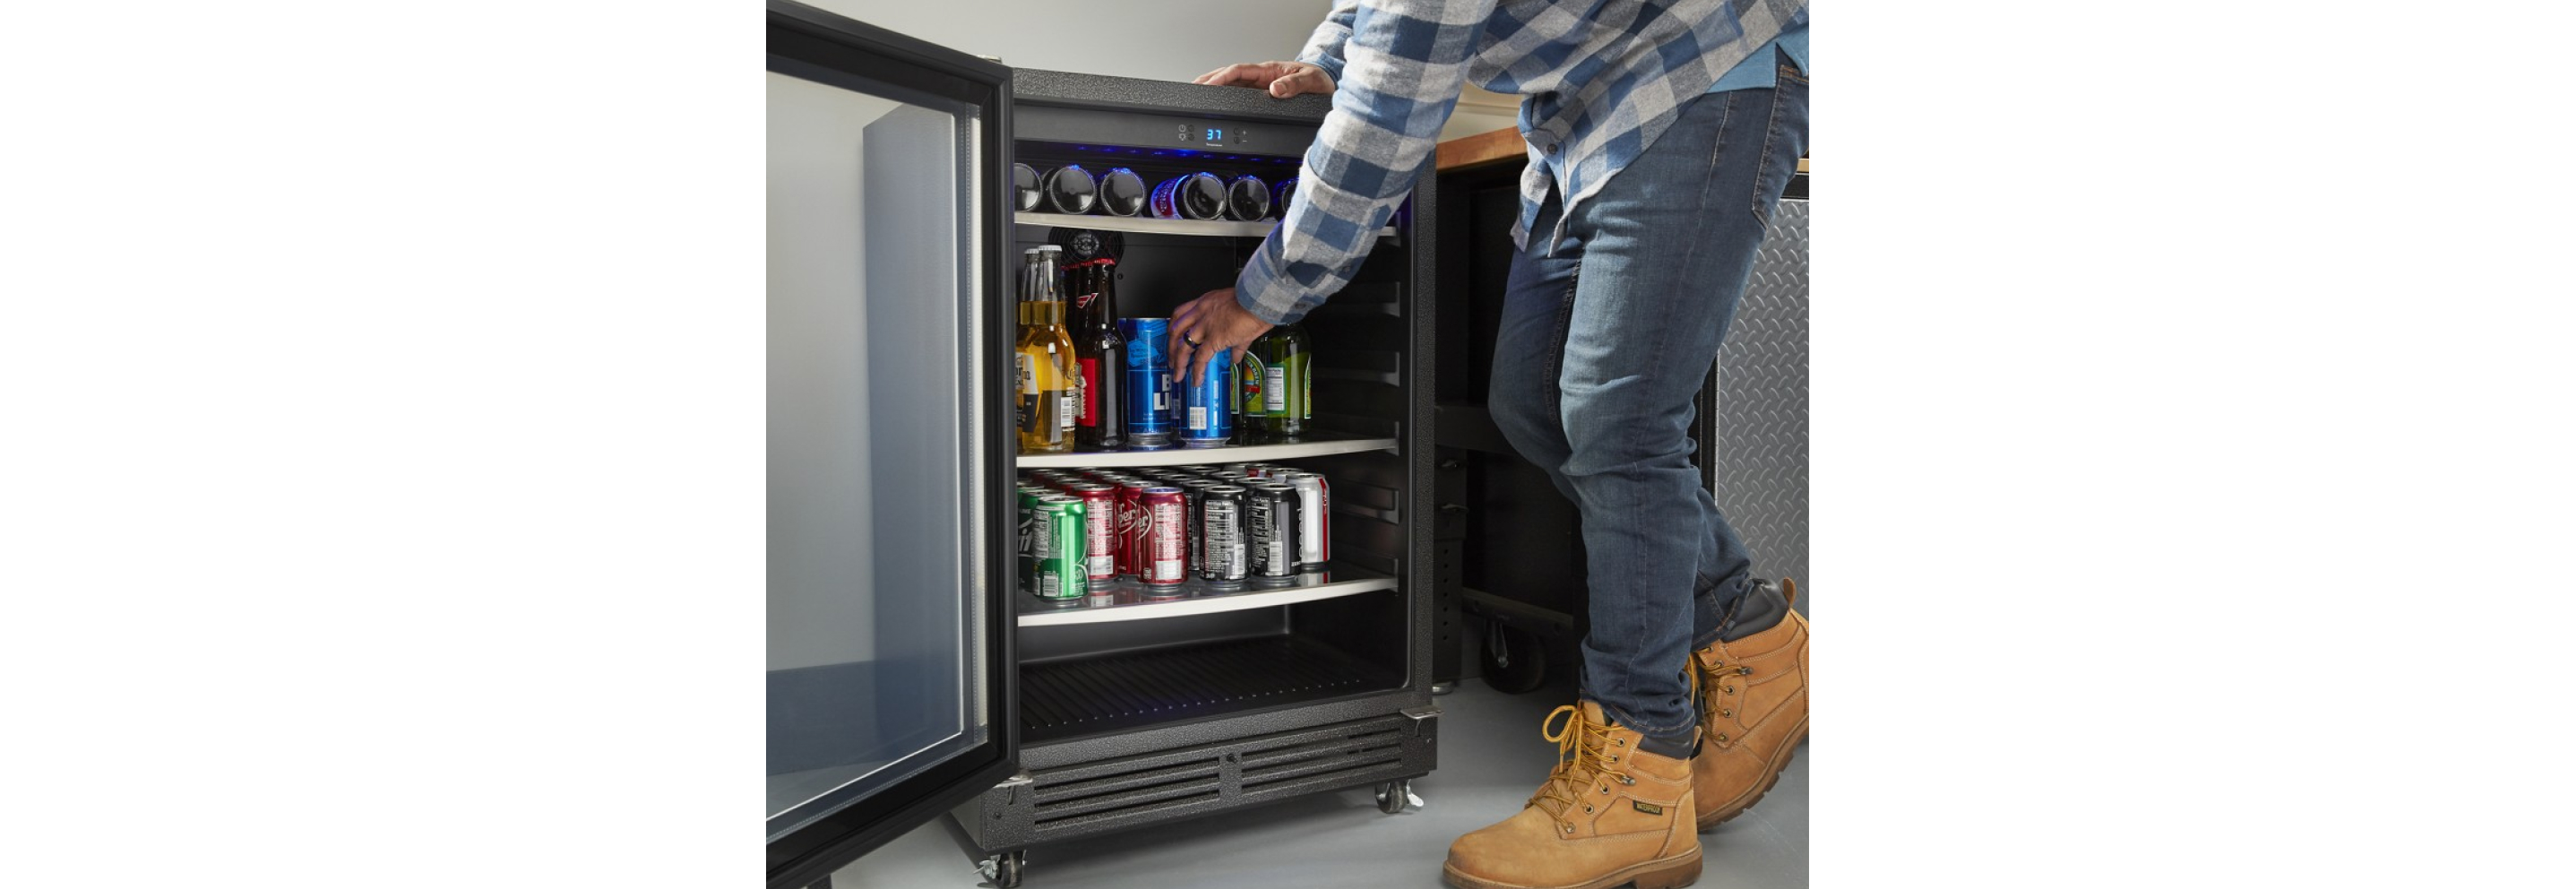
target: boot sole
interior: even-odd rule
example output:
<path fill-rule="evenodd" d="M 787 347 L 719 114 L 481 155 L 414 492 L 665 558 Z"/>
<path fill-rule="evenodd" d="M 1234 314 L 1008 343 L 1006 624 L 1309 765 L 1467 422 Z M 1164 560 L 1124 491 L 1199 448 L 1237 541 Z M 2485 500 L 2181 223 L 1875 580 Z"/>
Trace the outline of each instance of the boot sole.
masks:
<path fill-rule="evenodd" d="M 1702 851 L 1694 848 L 1684 855 L 1634 865 L 1592 881 L 1565 886 L 1543 887 L 1493 881 L 1464 874 L 1445 863 L 1443 867 L 1445 882 L 1459 889 L 1609 889 L 1633 882 L 1636 889 L 1678 889 L 1694 884 L 1702 871 Z"/>
<path fill-rule="evenodd" d="M 1720 824 L 1744 813 L 1760 801 L 1774 786 L 1807 738 L 1807 724 L 1803 719 L 1798 727 L 1795 739 L 1784 745 L 1775 754 L 1775 761 L 1769 765 L 1765 778 L 1752 793 L 1739 804 L 1720 808 L 1698 818 L 1696 825 L 1699 832 L 1708 832 Z"/>

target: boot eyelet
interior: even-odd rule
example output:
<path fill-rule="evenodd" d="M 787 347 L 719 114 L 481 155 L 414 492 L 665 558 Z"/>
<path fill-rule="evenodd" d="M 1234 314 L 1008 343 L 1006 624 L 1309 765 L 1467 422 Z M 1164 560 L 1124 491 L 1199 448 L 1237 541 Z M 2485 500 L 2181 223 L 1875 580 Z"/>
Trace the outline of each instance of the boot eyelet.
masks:
<path fill-rule="evenodd" d="M 1737 671 L 1738 675 L 1749 676 L 1754 673 L 1750 667 L 1739 666 Z"/>
<path fill-rule="evenodd" d="M 1614 763 L 1618 761 L 1618 757 L 1614 755 L 1607 757 L 1607 762 L 1614 762 Z"/>
<path fill-rule="evenodd" d="M 1717 740 L 1722 743 L 1728 741 L 1728 735 L 1721 733 L 1716 736 Z"/>
<path fill-rule="evenodd" d="M 1632 777 L 1624 776 L 1618 776 L 1617 780 L 1624 785 L 1634 785 L 1635 781 Z"/>
<path fill-rule="evenodd" d="M 1563 832 L 1570 835 L 1574 831 L 1574 827 L 1570 824 L 1562 825 Z"/>
<path fill-rule="evenodd" d="M 1731 686 L 1721 686 L 1722 693 L 1728 694 L 1732 694 L 1734 690 Z"/>
<path fill-rule="evenodd" d="M 1587 803 L 1584 807 L 1584 811 L 1588 814 L 1590 814 L 1594 811 L 1592 806 Z"/>
<path fill-rule="evenodd" d="M 1731 718 L 1732 714 L 1730 709 L 1721 709 L 1719 715 L 1723 718 Z"/>
<path fill-rule="evenodd" d="M 1609 793 L 1609 789 L 1607 785 L 1602 785 L 1597 788 L 1600 794 L 1606 795 Z"/>

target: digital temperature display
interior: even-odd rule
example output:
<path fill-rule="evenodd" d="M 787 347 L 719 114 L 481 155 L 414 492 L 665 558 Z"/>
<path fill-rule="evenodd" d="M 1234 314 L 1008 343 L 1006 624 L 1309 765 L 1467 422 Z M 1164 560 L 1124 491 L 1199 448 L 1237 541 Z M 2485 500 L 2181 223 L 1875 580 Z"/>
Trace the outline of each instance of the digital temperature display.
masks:
<path fill-rule="evenodd" d="M 1225 134 L 1223 129 L 1219 128 L 1205 128 L 1204 133 L 1205 141 L 1212 142 L 1222 142 Z"/>

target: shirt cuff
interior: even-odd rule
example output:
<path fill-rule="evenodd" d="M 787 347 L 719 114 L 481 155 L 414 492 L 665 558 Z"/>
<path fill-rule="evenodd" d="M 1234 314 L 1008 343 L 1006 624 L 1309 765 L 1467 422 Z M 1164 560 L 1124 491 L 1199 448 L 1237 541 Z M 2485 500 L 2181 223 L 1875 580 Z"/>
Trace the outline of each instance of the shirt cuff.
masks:
<path fill-rule="evenodd" d="M 1323 69 L 1330 79 L 1337 85 L 1341 77 L 1343 68 L 1343 61 L 1330 56 L 1319 54 L 1300 55 L 1295 61 L 1311 64 Z"/>

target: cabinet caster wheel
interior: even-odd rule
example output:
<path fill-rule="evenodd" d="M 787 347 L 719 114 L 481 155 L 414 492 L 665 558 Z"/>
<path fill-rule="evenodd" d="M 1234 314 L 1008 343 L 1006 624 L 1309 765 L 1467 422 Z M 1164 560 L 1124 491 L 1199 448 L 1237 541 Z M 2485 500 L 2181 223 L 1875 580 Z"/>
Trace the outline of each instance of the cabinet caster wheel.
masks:
<path fill-rule="evenodd" d="M 1385 814 L 1397 814 L 1406 810 L 1411 804 L 1412 797 L 1409 786 L 1409 778 L 1377 785 L 1375 796 L 1379 809 Z"/>
<path fill-rule="evenodd" d="M 1025 866 L 1025 851 L 1015 851 L 996 855 L 985 860 L 980 869 L 996 889 L 1017 889 L 1021 883 Z"/>

